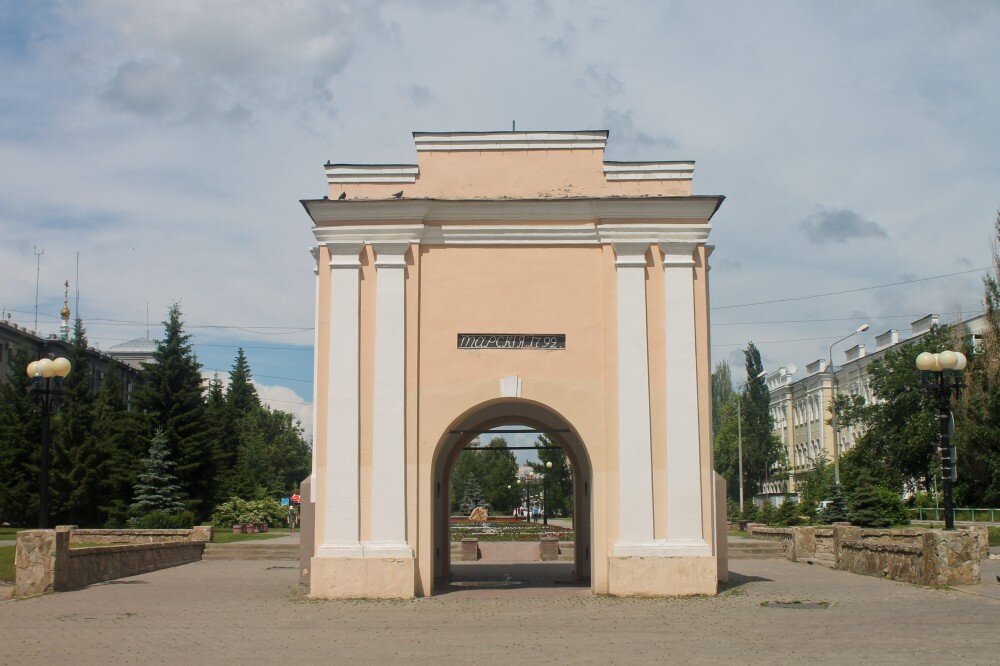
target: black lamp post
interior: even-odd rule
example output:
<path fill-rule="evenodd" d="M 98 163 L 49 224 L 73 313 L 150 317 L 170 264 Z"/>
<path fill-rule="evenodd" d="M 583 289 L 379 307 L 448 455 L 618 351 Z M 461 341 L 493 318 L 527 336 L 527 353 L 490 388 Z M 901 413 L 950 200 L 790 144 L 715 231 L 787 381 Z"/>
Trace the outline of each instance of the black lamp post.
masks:
<path fill-rule="evenodd" d="M 68 375 L 71 369 L 71 364 L 66 358 L 60 357 L 55 359 L 44 358 L 28 364 L 26 369 L 28 376 L 32 378 L 31 392 L 38 402 L 41 416 L 41 448 L 39 482 L 39 529 L 46 529 L 48 524 L 49 477 L 51 464 L 50 444 L 51 438 L 51 415 L 62 395 L 62 379 Z"/>
<path fill-rule="evenodd" d="M 953 483 L 957 478 L 957 464 L 955 448 L 951 443 L 951 411 L 950 407 L 952 391 L 958 397 L 961 389 L 965 386 L 961 381 L 960 373 L 967 366 L 967 358 L 960 352 L 945 351 L 938 353 L 924 352 L 918 355 L 916 361 L 917 368 L 922 371 L 922 385 L 935 396 L 939 429 L 939 451 L 941 459 L 945 515 L 945 530 L 954 530 L 954 513 L 952 491 Z"/>

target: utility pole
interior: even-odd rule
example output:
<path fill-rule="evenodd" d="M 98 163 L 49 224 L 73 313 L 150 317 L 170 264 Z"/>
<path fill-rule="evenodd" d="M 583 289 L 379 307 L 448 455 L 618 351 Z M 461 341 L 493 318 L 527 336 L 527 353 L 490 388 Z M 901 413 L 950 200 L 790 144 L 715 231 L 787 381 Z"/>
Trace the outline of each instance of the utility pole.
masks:
<path fill-rule="evenodd" d="M 40 272 L 40 258 L 44 253 L 44 248 L 39 252 L 36 246 L 33 246 L 33 251 L 36 257 L 36 291 L 35 298 L 34 321 L 34 331 L 37 335 L 38 329 L 38 308 L 39 294 Z"/>

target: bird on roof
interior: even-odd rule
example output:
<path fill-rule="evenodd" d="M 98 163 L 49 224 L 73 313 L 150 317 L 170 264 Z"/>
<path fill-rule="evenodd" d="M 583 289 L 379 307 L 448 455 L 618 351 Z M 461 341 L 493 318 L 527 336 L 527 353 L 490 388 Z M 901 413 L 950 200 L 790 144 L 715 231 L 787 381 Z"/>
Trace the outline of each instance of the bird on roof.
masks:
<path fill-rule="evenodd" d="M 341 192 L 341 193 L 338 198 L 338 200 L 343 200 L 347 198 L 346 192 Z"/>
<path fill-rule="evenodd" d="M 392 195 L 393 198 L 397 198 L 397 199 L 402 197 L 404 192 L 402 191 L 400 191 L 393 194 Z"/>

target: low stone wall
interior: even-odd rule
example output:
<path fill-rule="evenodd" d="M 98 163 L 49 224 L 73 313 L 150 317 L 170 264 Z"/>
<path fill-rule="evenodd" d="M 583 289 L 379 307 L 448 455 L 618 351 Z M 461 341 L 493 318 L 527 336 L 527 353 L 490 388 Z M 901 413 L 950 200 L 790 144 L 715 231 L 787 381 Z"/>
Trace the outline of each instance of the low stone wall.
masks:
<path fill-rule="evenodd" d="M 211 539 L 211 528 L 195 528 L 191 530 L 77 530 L 72 526 L 60 526 L 53 530 L 26 530 L 18 533 L 15 551 L 15 596 L 33 596 L 49 592 L 75 589 L 98 582 L 144 573 L 200 560 L 206 540 Z M 78 548 L 69 548 L 74 543 L 107 543 L 110 545 Z M 166 539 L 161 541 L 150 540 L 161 534 Z M 129 539 L 137 540 L 133 543 L 123 542 Z"/>
<path fill-rule="evenodd" d="M 213 528 L 209 526 L 198 526 L 190 529 L 81 529 L 73 527 L 70 533 L 70 543 L 144 544 L 174 542 L 211 542 L 213 534 Z"/>
<path fill-rule="evenodd" d="M 532 562 L 541 561 L 575 561 L 575 543 L 571 541 L 559 541 L 555 538 L 542 538 L 536 542 L 489 542 L 467 537 L 460 542 L 451 542 L 451 561 L 479 561 L 485 563 Z"/>
<path fill-rule="evenodd" d="M 981 577 L 982 542 L 985 537 L 988 551 L 988 534 L 983 528 L 961 529 L 950 531 L 915 529 L 865 529 L 840 523 L 832 527 L 806 527 L 776 528 L 752 524 L 747 529 L 753 537 L 781 541 L 788 560 L 824 564 L 842 570 L 912 583 L 939 586 L 980 583 Z"/>

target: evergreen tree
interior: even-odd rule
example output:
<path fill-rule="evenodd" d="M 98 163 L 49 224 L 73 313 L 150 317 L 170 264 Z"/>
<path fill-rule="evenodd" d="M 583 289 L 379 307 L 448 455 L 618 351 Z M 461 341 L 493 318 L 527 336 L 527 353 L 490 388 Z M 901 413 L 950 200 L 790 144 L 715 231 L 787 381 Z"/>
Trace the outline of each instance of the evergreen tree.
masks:
<path fill-rule="evenodd" d="M 89 501 L 85 495 L 74 493 L 77 483 L 90 475 L 87 465 L 98 463 L 99 456 L 87 442 L 93 424 L 95 400 L 91 362 L 87 355 L 88 342 L 81 318 L 77 318 L 74 323 L 73 334 L 65 356 L 71 362 L 71 370 L 68 376 L 62 380 L 63 392 L 59 409 L 53 416 L 53 449 L 51 472 L 51 511 L 60 523 L 86 525 L 91 517 Z"/>
<path fill-rule="evenodd" d="M 256 409 L 261 407 L 260 399 L 252 382 L 251 371 L 246 357 L 243 348 L 239 348 L 230 375 L 230 380 L 228 390 L 226 394 L 226 401 L 229 407 L 234 410 L 241 416 L 245 415 Z"/>
<path fill-rule="evenodd" d="M 202 395 L 200 365 L 189 343 L 190 336 L 184 333 L 182 317 L 179 305 L 175 303 L 169 309 L 163 339 L 158 343 L 153 362 L 144 366 L 146 381 L 137 401 L 138 407 L 148 416 L 151 430 L 162 430 L 172 459 L 176 460 L 176 471 L 181 497 L 200 520 L 206 519 L 212 511 L 212 485 L 216 478 L 214 460 L 216 452 L 211 443 L 205 404 Z"/>
<path fill-rule="evenodd" d="M 821 523 L 830 524 L 837 522 L 849 522 L 847 502 L 842 490 L 842 485 L 833 485 L 831 488 L 830 499 L 830 503 L 825 509 L 820 512 L 819 519 Z"/>
<path fill-rule="evenodd" d="M 140 467 L 149 447 L 141 416 L 127 408 L 122 377 L 122 367 L 116 363 L 110 368 L 101 385 L 97 398 L 91 439 L 98 443 L 99 448 L 106 457 L 105 467 L 107 475 L 102 496 L 92 498 L 90 504 L 98 504 L 104 523 L 110 527 L 121 527 L 126 524 L 133 488 L 136 483 Z"/>
<path fill-rule="evenodd" d="M 773 431 L 773 420 L 770 410 L 770 394 L 763 377 L 757 377 L 763 370 L 760 354 L 754 343 L 750 342 L 744 352 L 747 377 L 752 378 L 746 385 L 745 393 L 741 394 L 742 424 L 744 483 L 745 496 L 752 497 L 761 491 L 765 481 L 773 477 L 780 477 L 784 474 L 785 453 L 780 441 Z"/>
<path fill-rule="evenodd" d="M 0 383 L 0 522 L 20 526 L 37 525 L 39 469 L 38 464 L 40 441 L 40 418 L 36 408 L 36 403 L 29 393 L 31 382 L 25 372 L 26 365 L 34 359 L 21 349 L 8 356 L 9 364 L 6 369 L 6 380 Z"/>
<path fill-rule="evenodd" d="M 237 494 L 234 487 L 234 474 L 239 446 L 239 435 L 237 431 L 237 416 L 227 403 L 223 383 L 216 373 L 209 383 L 205 399 L 208 436 L 211 442 L 215 479 L 213 483 L 213 504 L 218 504 Z"/>
<path fill-rule="evenodd" d="M 883 497 L 879 487 L 870 475 L 862 474 L 858 479 L 848 498 L 848 515 L 850 522 L 854 525 L 865 527 L 888 527 L 892 522 L 883 505 Z"/>
<path fill-rule="evenodd" d="M 184 510 L 185 506 L 180 500 L 178 480 L 172 472 L 174 465 L 170 456 L 169 443 L 163 430 L 157 430 L 152 439 L 148 457 L 143 460 L 141 471 L 134 489 L 134 500 L 131 506 L 131 513 L 136 517 L 142 517 L 154 511 L 163 511 L 169 513 L 177 513 Z"/>
<path fill-rule="evenodd" d="M 483 497 L 479 482 L 475 474 L 469 472 L 464 481 L 464 486 L 463 495 L 459 503 L 459 507 L 462 512 L 469 514 L 478 507 L 485 506 L 485 501 Z"/>
<path fill-rule="evenodd" d="M 547 486 L 548 496 L 546 500 L 548 515 L 552 515 L 573 516 L 573 482 L 572 469 L 565 451 L 561 448 L 541 448 L 558 446 L 558 444 L 547 435 L 542 434 L 536 440 L 536 454 L 539 462 L 530 462 L 529 466 L 533 469 L 536 475 L 546 475 L 545 483 L 540 482 L 540 488 L 544 490 Z M 553 463 L 551 469 L 545 465 L 549 462 Z"/>

